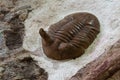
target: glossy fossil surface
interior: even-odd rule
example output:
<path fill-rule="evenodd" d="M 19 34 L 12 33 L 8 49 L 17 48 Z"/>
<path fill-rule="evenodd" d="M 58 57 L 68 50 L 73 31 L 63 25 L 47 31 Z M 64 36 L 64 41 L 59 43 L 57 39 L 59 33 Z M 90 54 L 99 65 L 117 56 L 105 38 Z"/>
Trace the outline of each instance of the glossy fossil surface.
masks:
<path fill-rule="evenodd" d="M 83 12 L 84 13 L 74 13 L 67 16 L 63 19 L 56 23 L 50 26 L 48 32 L 46 32 L 41 28 L 39 32 L 42 38 L 42 44 L 44 53 L 49 57 L 53 59 L 62 60 L 67 59 L 71 59 L 76 58 L 83 54 L 85 51 L 95 39 L 97 36 L 97 35 L 100 31 L 100 25 L 98 19 L 93 15 L 92 14 Z"/>

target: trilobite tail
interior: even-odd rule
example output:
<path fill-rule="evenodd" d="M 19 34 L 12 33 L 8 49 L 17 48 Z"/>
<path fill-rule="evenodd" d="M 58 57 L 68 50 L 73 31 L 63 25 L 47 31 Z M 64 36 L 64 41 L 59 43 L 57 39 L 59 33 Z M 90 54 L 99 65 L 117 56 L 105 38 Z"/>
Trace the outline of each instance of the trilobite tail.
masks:
<path fill-rule="evenodd" d="M 46 43 L 48 45 L 50 45 L 53 41 L 50 37 L 44 30 L 45 29 L 40 28 L 39 33 L 43 39 Z"/>

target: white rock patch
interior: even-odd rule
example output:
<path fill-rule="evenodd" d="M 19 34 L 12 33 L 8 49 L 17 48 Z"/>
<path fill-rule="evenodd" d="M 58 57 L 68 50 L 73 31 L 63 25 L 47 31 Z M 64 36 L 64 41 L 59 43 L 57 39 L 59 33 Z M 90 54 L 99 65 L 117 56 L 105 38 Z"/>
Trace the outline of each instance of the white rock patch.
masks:
<path fill-rule="evenodd" d="M 95 59 L 105 51 L 109 49 L 109 46 L 116 42 L 119 38 L 120 40 L 120 1 L 118 0 L 46 0 L 42 6 L 38 7 L 30 13 L 29 18 L 26 20 L 25 25 L 26 33 L 23 46 L 26 49 L 30 51 L 32 51 L 36 54 L 40 54 L 40 56 L 33 56 L 38 62 L 40 66 L 44 68 L 49 74 L 49 79 L 47 80 L 67 80 L 77 72 L 77 71 L 88 63 Z M 60 61 L 53 60 L 46 57 L 43 52 L 42 50 L 41 43 L 41 39 L 39 34 L 39 30 L 41 27 L 47 30 L 50 25 L 57 22 L 65 16 L 72 13 L 76 13 L 74 12 L 89 12 L 97 16 L 100 22 L 101 26 L 101 31 L 97 38 L 89 48 L 87 49 L 85 54 L 78 58 L 74 60 Z M 40 4 L 40 0 L 38 0 L 38 3 L 36 4 Z M 34 0 L 30 0 L 32 1 Z"/>

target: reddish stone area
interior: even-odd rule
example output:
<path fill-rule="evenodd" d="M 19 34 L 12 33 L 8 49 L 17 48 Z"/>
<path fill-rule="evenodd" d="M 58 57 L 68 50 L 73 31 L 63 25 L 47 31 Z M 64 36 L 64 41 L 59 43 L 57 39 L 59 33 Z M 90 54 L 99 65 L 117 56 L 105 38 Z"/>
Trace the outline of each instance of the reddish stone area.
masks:
<path fill-rule="evenodd" d="M 106 52 L 95 60 L 88 64 L 83 68 L 78 71 L 70 80 L 120 80 L 120 40 L 112 46 L 108 52 Z"/>

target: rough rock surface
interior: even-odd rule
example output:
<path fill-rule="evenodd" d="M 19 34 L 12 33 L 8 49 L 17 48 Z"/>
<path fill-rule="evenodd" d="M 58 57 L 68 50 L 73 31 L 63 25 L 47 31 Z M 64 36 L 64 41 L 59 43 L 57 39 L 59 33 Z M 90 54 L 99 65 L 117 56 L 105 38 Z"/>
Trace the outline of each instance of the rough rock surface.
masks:
<path fill-rule="evenodd" d="M 48 76 L 47 72 L 45 72 L 45 70 L 39 67 L 36 63 L 32 58 L 33 57 L 30 57 L 27 53 L 27 55 L 23 53 L 26 51 L 22 51 L 22 52 L 18 54 L 20 55 L 13 58 L 13 56 L 10 57 L 12 58 L 5 58 L 7 59 L 1 62 L 0 60 L 0 62 L 3 64 L 0 64 L 0 80 L 47 80 Z"/>
<path fill-rule="evenodd" d="M 4 56 L 2 57 L 8 56 L 8 54 L 16 52 L 16 53 L 22 50 L 22 48 L 24 37 L 25 28 L 24 23 L 25 20 L 28 16 L 28 14 L 30 10 L 30 6 L 25 5 L 23 6 L 15 7 L 17 6 L 10 7 L 5 4 L 0 4 L 0 16 L 1 14 L 0 19 L 0 57 Z"/>
<path fill-rule="evenodd" d="M 30 55 L 27 55 L 31 52 L 26 51 L 23 49 L 22 48 L 24 36 L 24 25 L 23 23 L 25 19 L 26 19 L 28 15 L 28 11 L 32 11 L 31 10 L 27 8 L 29 8 L 29 6 L 24 6 L 20 7 L 12 6 L 12 8 L 9 8 L 9 6 L 4 4 L 0 4 L 0 80 L 47 80 L 48 76 L 47 72 L 45 72 L 45 70 L 39 66 L 37 64 L 32 58 Z M 10 4 L 8 3 L 12 1 L 7 1 L 9 2 L 5 4 Z"/>
<path fill-rule="evenodd" d="M 33 9 L 31 13 L 29 15 L 27 19 L 24 24 L 25 24 L 25 36 L 23 42 L 23 48 L 27 50 L 31 51 L 35 54 L 40 55 L 38 56 L 33 56 L 34 59 L 37 60 L 39 65 L 47 71 L 49 75 L 48 80 L 67 80 L 73 76 L 77 71 L 83 67 L 88 63 L 92 61 L 102 54 L 110 48 L 109 46 L 113 44 L 119 39 L 120 39 L 120 32 L 119 34 L 120 28 L 120 18 L 119 20 L 120 14 L 120 1 L 118 0 L 28 0 L 0 0 L 0 4 L 3 3 L 10 8 L 17 5 L 17 6 L 26 5 L 31 5 Z M 47 29 L 51 24 L 55 23 L 61 19 L 65 16 L 72 13 L 76 13 L 74 12 L 89 12 L 93 14 L 98 17 L 99 20 L 101 25 L 101 31 L 98 37 L 88 49 L 87 49 L 85 54 L 78 58 L 74 60 L 62 61 L 58 61 L 52 60 L 46 57 L 44 54 L 42 50 L 41 44 L 41 40 L 39 34 L 39 30 L 41 27 L 47 30 Z M 0 42 L 2 42 L 4 44 L 3 35 L 0 35 Z M 7 49 L 3 48 L 6 46 L 5 44 L 2 48 L 2 54 L 3 52 L 5 53 Z M 3 16 L 4 15 L 0 15 L 1 16 Z M 0 44 L 1 46 L 2 44 L 0 43 Z"/>

